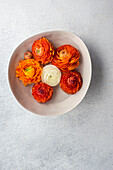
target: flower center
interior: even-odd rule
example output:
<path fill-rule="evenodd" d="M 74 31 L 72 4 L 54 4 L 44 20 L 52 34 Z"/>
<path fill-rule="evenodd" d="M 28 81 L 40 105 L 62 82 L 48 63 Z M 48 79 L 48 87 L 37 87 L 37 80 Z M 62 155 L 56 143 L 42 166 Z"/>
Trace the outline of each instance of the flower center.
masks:
<path fill-rule="evenodd" d="M 32 78 L 34 75 L 35 69 L 30 66 L 26 68 L 24 72 L 24 74 L 30 78 Z"/>
<path fill-rule="evenodd" d="M 39 56 L 43 55 L 44 51 L 43 47 L 38 47 L 40 48 L 37 47 L 35 51 L 36 55 L 40 55 Z"/>
<path fill-rule="evenodd" d="M 36 93 L 38 94 L 36 95 L 44 96 L 45 94 L 45 88 L 44 90 L 41 86 L 40 88 L 38 88 Z"/>
<path fill-rule="evenodd" d="M 61 50 L 59 55 L 61 59 L 62 58 L 63 58 L 67 56 L 67 50 Z"/>
<path fill-rule="evenodd" d="M 68 78 L 67 81 L 68 85 L 74 85 L 75 87 L 76 83 L 76 79 L 75 76 L 72 76 Z"/>

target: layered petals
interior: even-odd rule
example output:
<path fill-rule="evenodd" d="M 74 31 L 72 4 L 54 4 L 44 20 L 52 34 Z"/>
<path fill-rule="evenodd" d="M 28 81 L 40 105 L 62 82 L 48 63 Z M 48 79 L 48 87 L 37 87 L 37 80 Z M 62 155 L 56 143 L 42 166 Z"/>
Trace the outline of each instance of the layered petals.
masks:
<path fill-rule="evenodd" d="M 61 73 L 59 69 L 55 66 L 50 64 L 51 65 L 47 65 L 43 67 L 42 75 L 41 76 L 42 82 L 43 82 L 51 86 L 57 86 L 59 84 L 61 76 Z"/>
<path fill-rule="evenodd" d="M 60 86 L 65 93 L 70 94 L 74 94 L 78 91 L 79 91 L 82 86 L 82 78 L 80 73 L 76 71 L 69 71 L 71 72 L 66 72 L 62 74 L 60 82 Z"/>
<path fill-rule="evenodd" d="M 41 103 L 45 103 L 47 101 L 51 99 L 53 92 L 53 88 L 50 86 L 42 82 L 41 82 L 34 84 L 32 90 L 32 94 L 35 100 L 36 100 Z"/>
<path fill-rule="evenodd" d="M 54 48 L 52 44 L 45 38 L 42 38 L 34 42 L 32 46 L 32 50 L 33 56 L 36 61 L 38 61 L 43 65 L 45 65 L 51 62 L 53 58 L 54 52 Z"/>
<path fill-rule="evenodd" d="M 63 45 L 59 47 L 56 49 L 56 51 L 55 55 L 52 61 L 52 64 L 56 66 L 62 71 L 65 71 L 74 70 L 77 66 L 78 68 L 80 55 L 78 50 L 70 45 Z"/>
<path fill-rule="evenodd" d="M 26 60 L 22 60 L 19 62 L 19 66 L 17 66 L 16 71 L 16 77 L 17 77 L 23 82 L 24 86 L 27 86 L 28 84 L 40 82 L 41 78 L 42 69 L 39 63 L 40 62 L 38 62 L 33 59 L 28 59 Z"/>

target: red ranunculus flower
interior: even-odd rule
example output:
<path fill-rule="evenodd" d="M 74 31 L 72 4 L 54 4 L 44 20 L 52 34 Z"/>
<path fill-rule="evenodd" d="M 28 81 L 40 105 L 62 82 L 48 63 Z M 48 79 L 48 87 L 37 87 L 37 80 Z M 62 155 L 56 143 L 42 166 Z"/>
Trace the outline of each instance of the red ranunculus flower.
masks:
<path fill-rule="evenodd" d="M 45 103 L 47 101 L 51 99 L 53 92 L 53 88 L 50 86 L 42 82 L 40 82 L 35 84 L 34 83 L 32 90 L 32 94 L 34 98 L 35 99 L 39 102 L 41 103 Z"/>
<path fill-rule="evenodd" d="M 69 71 L 71 72 L 66 72 L 62 74 L 60 82 L 60 86 L 64 92 L 66 92 L 68 94 L 74 94 L 78 91 L 79 91 L 82 86 L 82 78 L 80 73 L 76 71 Z"/>

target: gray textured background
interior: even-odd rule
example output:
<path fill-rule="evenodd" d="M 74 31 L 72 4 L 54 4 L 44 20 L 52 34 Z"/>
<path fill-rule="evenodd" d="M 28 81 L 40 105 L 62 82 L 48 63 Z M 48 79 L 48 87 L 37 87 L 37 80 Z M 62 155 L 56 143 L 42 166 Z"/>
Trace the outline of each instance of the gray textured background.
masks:
<path fill-rule="evenodd" d="M 35 0 L 33 1 L 29 0 L 0 0 L 0 170 L 113 170 L 113 1 L 111 0 L 65 0 Z M 51 117 L 40 117 L 22 108 L 16 101 L 10 91 L 7 78 L 7 68 L 10 57 L 16 47 L 24 40 L 31 36 L 43 31 L 56 30 L 65 30 L 70 31 L 78 35 L 86 44 L 91 55 L 93 67 L 93 75 L 91 84 L 87 94 L 83 101 L 74 109 L 70 112 L 61 116 Z"/>

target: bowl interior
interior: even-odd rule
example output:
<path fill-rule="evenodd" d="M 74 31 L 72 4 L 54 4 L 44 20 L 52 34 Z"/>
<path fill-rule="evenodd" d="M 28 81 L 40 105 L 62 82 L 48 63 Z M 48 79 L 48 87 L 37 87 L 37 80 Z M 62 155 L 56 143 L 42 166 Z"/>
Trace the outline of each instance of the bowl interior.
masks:
<path fill-rule="evenodd" d="M 85 45 L 80 38 L 79 38 L 75 35 L 71 33 L 63 31 L 52 31 L 50 32 L 46 32 L 39 34 L 36 35 L 26 40 L 17 47 L 12 56 L 9 65 L 9 74 L 8 72 L 10 86 L 13 93 L 16 98 L 21 105 L 30 111 L 40 115 L 55 115 L 59 114 L 64 113 L 71 110 L 73 108 L 78 105 L 85 95 L 89 86 L 91 77 L 91 62 L 89 53 Z M 79 92 L 73 95 L 69 95 L 63 92 L 59 86 L 53 88 L 53 96 L 51 100 L 43 104 L 42 103 L 38 103 L 33 97 L 31 91 L 32 93 L 32 88 L 33 84 L 29 85 L 26 88 L 19 79 L 15 77 L 16 73 L 16 67 L 17 67 L 20 60 L 23 59 L 23 56 L 26 51 L 31 49 L 33 42 L 41 37 L 45 37 L 46 38 L 57 48 L 57 47 L 65 44 L 69 44 L 77 48 L 80 53 L 80 64 L 76 70 L 77 70 L 81 73 L 83 80 L 83 85 Z"/>

